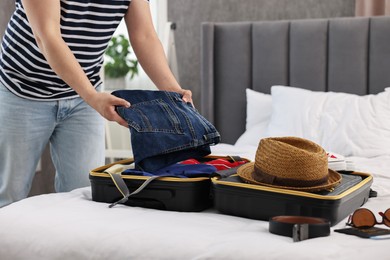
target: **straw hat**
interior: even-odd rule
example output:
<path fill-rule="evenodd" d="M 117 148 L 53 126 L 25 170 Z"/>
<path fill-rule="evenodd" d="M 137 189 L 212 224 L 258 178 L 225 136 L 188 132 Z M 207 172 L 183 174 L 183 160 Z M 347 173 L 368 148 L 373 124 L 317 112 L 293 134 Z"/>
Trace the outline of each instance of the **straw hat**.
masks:
<path fill-rule="evenodd" d="M 302 138 L 294 137 L 278 137 L 274 138 L 265 138 L 260 141 L 256 153 L 255 162 L 245 164 L 238 168 L 237 173 L 245 182 L 273 187 L 304 191 L 317 191 L 326 189 L 330 189 L 337 185 L 341 180 L 340 174 L 328 168 L 328 159 L 325 151 L 322 147 L 311 141 Z"/>

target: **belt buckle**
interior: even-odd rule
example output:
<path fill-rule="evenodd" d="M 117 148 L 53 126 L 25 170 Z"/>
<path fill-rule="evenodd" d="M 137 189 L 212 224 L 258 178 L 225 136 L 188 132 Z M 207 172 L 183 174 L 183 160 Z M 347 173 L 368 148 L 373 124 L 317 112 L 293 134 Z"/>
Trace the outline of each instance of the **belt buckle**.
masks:
<path fill-rule="evenodd" d="M 305 240 L 309 238 L 309 224 L 294 224 L 293 226 L 292 233 L 293 241 L 296 242 Z"/>

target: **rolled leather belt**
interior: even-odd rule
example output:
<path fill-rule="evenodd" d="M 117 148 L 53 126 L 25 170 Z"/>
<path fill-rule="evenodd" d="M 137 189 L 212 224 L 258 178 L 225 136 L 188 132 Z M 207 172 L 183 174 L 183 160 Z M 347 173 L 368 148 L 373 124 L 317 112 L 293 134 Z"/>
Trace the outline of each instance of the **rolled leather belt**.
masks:
<path fill-rule="evenodd" d="M 286 236 L 293 238 L 294 242 L 312 238 L 326 236 L 330 235 L 330 224 L 329 220 L 322 218 L 311 217 L 301 216 L 276 216 L 269 219 L 269 232 L 274 234 Z"/>

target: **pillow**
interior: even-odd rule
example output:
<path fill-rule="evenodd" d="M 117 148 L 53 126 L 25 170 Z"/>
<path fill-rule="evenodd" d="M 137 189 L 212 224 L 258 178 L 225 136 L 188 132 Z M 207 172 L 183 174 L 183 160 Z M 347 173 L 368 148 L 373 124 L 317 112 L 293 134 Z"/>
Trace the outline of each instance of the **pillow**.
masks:
<path fill-rule="evenodd" d="M 283 86 L 274 86 L 271 88 L 272 102 L 272 116 L 266 134 L 268 136 L 296 136 L 309 139 L 319 144 L 326 150 L 341 154 L 345 156 L 351 156 L 372 157 L 390 153 L 390 89 L 375 95 L 358 96 L 353 94 L 330 92 L 318 92 L 296 88 Z"/>
<path fill-rule="evenodd" d="M 266 131 L 268 126 L 272 111 L 272 99 L 270 94 L 266 94 L 252 90 L 253 89 L 246 89 L 246 97 L 247 101 L 246 112 L 246 130 L 238 139 L 235 144 L 240 146 L 247 145 L 257 146 L 260 139 L 265 136 Z"/>
<path fill-rule="evenodd" d="M 322 92 L 314 92 L 298 88 L 278 86 L 271 87 L 272 103 L 272 116 L 267 131 L 267 136 L 295 136 L 309 139 L 319 144 L 320 140 L 318 132 L 323 106 L 320 105 L 325 97 Z"/>
<path fill-rule="evenodd" d="M 246 89 L 246 97 L 247 101 L 246 112 L 246 130 L 248 130 L 259 123 L 265 122 L 269 122 L 271 116 L 272 110 L 272 99 L 270 94 L 266 94 L 252 90 L 253 89 Z"/>
<path fill-rule="evenodd" d="M 265 122 L 260 122 L 247 130 L 238 138 L 235 144 L 237 146 L 253 146 L 257 147 L 259 143 L 260 139 L 266 137 L 265 133 L 266 133 L 269 122 L 267 121 L 263 121 Z"/>

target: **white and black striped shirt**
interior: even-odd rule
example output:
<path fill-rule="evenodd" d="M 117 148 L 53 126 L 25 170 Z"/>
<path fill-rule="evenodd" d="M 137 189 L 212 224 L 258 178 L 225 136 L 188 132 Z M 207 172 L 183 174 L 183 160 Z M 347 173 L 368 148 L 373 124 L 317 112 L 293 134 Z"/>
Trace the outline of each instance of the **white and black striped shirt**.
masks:
<path fill-rule="evenodd" d="M 21 0 L 16 0 L 16 9 L 8 25 L 2 44 L 0 64 L 0 80 L 9 90 L 20 97 L 36 100 L 58 100 L 76 97 L 77 93 L 55 74 L 40 51 L 35 40 L 24 10 Z M 96 87 L 101 84 L 100 71 L 103 61 L 103 56 L 109 41 L 129 7 L 131 0 L 61 0 L 61 29 L 62 37 L 74 54 L 92 84 Z"/>

